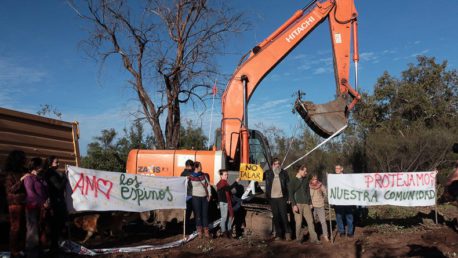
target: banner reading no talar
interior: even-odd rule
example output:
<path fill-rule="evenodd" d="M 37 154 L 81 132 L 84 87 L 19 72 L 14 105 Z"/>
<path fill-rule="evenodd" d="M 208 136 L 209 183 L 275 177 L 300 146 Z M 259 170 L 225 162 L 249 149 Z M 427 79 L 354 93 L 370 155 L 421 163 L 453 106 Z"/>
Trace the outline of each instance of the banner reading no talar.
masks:
<path fill-rule="evenodd" d="M 186 209 L 186 195 L 187 177 L 164 177 L 136 175 L 116 172 L 111 172 L 87 169 L 71 166 L 67 166 L 69 185 L 67 192 L 67 196 L 72 196 L 67 201 L 67 205 L 77 211 L 109 211 L 113 210 L 139 212 L 160 209 Z"/>
<path fill-rule="evenodd" d="M 431 206 L 435 205 L 436 199 L 436 171 L 430 171 L 428 172 L 405 172 L 383 173 L 342 174 L 328 174 L 328 193 L 329 203 L 335 205 L 362 205 L 366 206 L 375 205 L 416 206 Z"/>

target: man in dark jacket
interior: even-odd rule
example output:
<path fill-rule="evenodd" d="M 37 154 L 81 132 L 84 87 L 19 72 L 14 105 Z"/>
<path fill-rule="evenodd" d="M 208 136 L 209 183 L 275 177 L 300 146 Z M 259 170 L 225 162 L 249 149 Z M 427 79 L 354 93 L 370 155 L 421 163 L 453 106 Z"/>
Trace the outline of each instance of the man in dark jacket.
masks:
<path fill-rule="evenodd" d="M 306 177 L 307 173 L 307 169 L 305 165 L 302 165 L 297 172 L 296 177 L 292 178 L 289 184 L 289 195 L 291 203 L 294 213 L 294 217 L 296 225 L 296 240 L 301 243 L 303 239 L 302 226 L 302 221 L 304 217 L 308 227 L 308 231 L 310 235 L 310 242 L 318 244 L 319 242 L 314 226 L 313 215 L 312 216 L 311 205 L 312 203 L 310 193 L 309 183 Z"/>
<path fill-rule="evenodd" d="M 278 158 L 274 158 L 272 165 L 272 170 L 265 171 L 264 178 L 266 186 L 266 197 L 270 202 L 272 212 L 273 216 L 273 221 L 275 228 L 275 234 L 276 232 L 275 240 L 279 240 L 283 238 L 283 235 L 285 232 L 286 240 L 291 240 L 291 230 L 288 223 L 287 212 L 288 190 L 289 177 L 286 171 L 282 170 L 280 167 L 280 162 Z"/>
<path fill-rule="evenodd" d="M 186 223 L 187 227 L 186 231 L 189 232 L 194 229 L 193 228 L 190 224 L 190 217 L 192 213 L 192 189 L 189 180 L 188 183 L 187 190 L 186 209 Z M 194 162 L 191 160 L 187 160 L 185 163 L 185 168 L 181 174 L 180 176 L 185 177 L 189 177 L 194 170 L 194 168 L 193 170 Z"/>

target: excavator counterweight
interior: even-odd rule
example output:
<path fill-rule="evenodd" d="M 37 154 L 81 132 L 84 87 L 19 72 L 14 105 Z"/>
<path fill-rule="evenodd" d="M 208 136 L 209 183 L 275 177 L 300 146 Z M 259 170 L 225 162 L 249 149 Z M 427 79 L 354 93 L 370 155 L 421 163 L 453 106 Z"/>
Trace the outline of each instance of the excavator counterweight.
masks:
<path fill-rule="evenodd" d="M 316 133 L 322 137 L 327 138 L 332 135 L 340 129 L 347 124 L 347 108 L 345 99 L 339 96 L 336 100 L 323 104 L 314 104 L 309 101 L 302 101 L 299 96 L 295 102 L 295 109 L 301 116 L 311 129 Z"/>

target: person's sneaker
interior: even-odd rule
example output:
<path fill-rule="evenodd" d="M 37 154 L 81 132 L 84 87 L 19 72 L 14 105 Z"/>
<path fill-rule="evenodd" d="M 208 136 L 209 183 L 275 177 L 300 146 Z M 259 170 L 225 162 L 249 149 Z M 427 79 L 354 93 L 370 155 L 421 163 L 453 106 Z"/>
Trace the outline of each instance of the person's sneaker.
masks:
<path fill-rule="evenodd" d="M 329 242 L 329 238 L 327 236 L 323 236 L 323 240 L 326 242 Z"/>
<path fill-rule="evenodd" d="M 277 236 L 272 240 L 276 241 L 280 241 L 283 239 L 279 236 Z"/>
<path fill-rule="evenodd" d="M 292 239 L 291 234 L 290 233 L 286 233 L 285 235 L 286 241 L 291 241 Z"/>
<path fill-rule="evenodd" d="M 310 241 L 310 243 L 317 245 L 321 245 L 321 242 L 318 240 L 312 240 L 314 241 Z"/>
<path fill-rule="evenodd" d="M 343 237 L 347 234 L 343 233 L 339 233 L 340 238 L 341 237 Z"/>
<path fill-rule="evenodd" d="M 348 234 L 347 237 L 349 238 L 353 238 L 354 236 L 354 234 Z"/>

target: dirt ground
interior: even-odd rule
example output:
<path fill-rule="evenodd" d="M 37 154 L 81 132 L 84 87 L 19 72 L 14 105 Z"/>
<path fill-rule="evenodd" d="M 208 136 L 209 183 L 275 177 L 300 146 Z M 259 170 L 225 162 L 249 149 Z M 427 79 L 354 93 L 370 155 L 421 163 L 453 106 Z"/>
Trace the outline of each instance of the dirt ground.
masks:
<path fill-rule="evenodd" d="M 210 239 L 195 239 L 180 247 L 164 250 L 139 253 L 100 255 L 96 257 L 114 258 L 129 257 L 458 257 L 458 208 L 450 205 L 443 205 L 439 208 L 438 225 L 434 223 L 435 218 L 433 210 L 427 209 L 379 208 L 370 208 L 368 218 L 356 227 L 355 236 L 351 238 L 336 236 L 334 244 L 324 242 L 320 245 L 311 244 L 307 242 L 301 244 L 295 241 L 273 241 L 245 233 L 243 237 L 235 239 L 218 238 Z M 122 237 L 98 235 L 85 246 L 93 248 L 130 246 L 165 243 L 180 239 L 179 225 L 174 225 L 165 230 L 150 229 L 143 226 L 141 232 L 134 235 L 126 235 Z M 67 254 L 62 257 L 79 257 L 72 254 Z M 127 228 L 128 232 L 136 229 Z M 81 237 L 75 234 L 75 238 Z"/>

